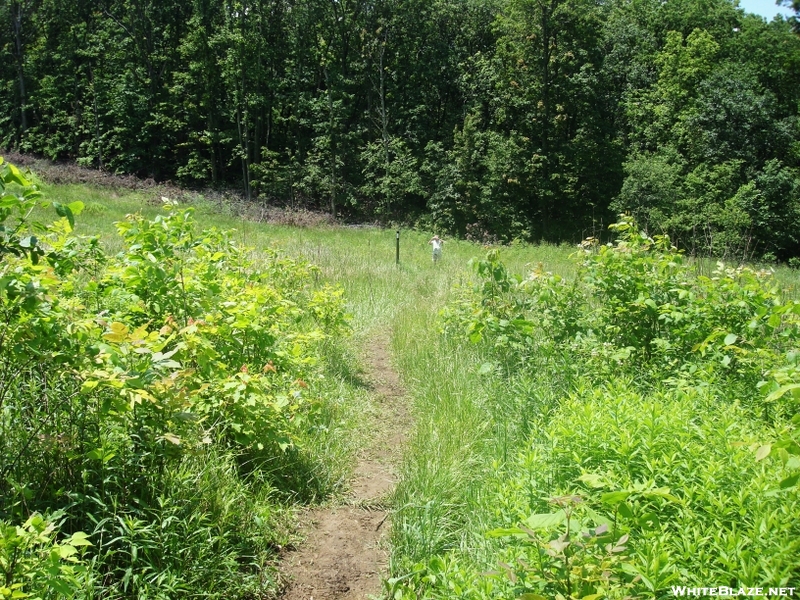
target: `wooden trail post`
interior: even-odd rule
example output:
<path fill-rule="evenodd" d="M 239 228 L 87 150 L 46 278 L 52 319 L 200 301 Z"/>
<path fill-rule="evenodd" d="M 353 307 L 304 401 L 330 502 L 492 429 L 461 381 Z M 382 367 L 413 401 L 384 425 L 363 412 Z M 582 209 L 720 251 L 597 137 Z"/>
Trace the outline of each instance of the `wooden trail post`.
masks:
<path fill-rule="evenodd" d="M 400 232 L 401 231 L 397 230 L 396 235 L 396 265 L 399 265 L 400 259 Z"/>

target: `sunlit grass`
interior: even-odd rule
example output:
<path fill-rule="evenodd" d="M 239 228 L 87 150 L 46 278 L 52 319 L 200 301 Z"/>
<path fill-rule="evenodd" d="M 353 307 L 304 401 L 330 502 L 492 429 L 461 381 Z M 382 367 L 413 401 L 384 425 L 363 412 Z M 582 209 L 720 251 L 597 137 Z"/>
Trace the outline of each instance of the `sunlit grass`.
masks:
<path fill-rule="evenodd" d="M 269 247 L 289 256 L 309 261 L 319 268 L 319 282 L 343 286 L 355 337 L 344 343 L 343 363 L 357 363 L 365 341 L 378 332 L 391 334 L 395 363 L 408 388 L 408 399 L 415 422 L 401 470 L 402 479 L 396 491 L 392 536 L 394 569 L 401 569 L 443 551 L 463 548 L 465 560 L 487 560 L 493 545 L 475 539 L 491 525 L 492 507 L 487 505 L 490 481 L 498 479 L 497 468 L 514 444 L 515 424 L 507 421 L 523 413 L 515 400 L 533 395 L 507 390 L 495 397 L 499 387 L 477 368 L 484 361 L 475 347 L 450 343 L 439 334 L 438 312 L 453 298 L 454 290 L 473 281 L 469 260 L 482 257 L 487 249 L 470 242 L 446 239 L 443 259 L 435 265 L 431 259 L 430 232 L 400 231 L 400 264 L 395 263 L 396 231 L 371 227 L 330 226 L 303 228 L 257 223 L 239 218 L 230 210 L 202 200 L 195 205 L 198 224 L 236 230 L 235 240 L 252 250 L 256 263 Z M 76 233 L 101 235 L 105 247 L 112 252 L 121 248 L 113 224 L 131 212 L 142 212 L 152 218 L 159 210 L 159 198 L 152 193 L 115 191 L 80 186 L 48 186 L 47 197 L 62 202 L 83 201 L 87 207 L 77 220 Z M 330 408 L 330 426 L 340 428 L 340 435 L 326 437 L 314 451 L 337 478 L 346 476 L 348 463 L 369 434 L 370 419 L 382 418 L 369 407 L 368 391 L 334 377 L 328 384 L 339 403 Z M 524 273 L 539 267 L 571 278 L 576 270 L 573 246 L 520 245 L 501 248 L 501 258 L 511 272 Z M 775 269 L 776 280 L 791 296 L 797 292 L 797 271 L 784 267 Z M 332 489 L 342 482 L 329 482 Z"/>
<path fill-rule="evenodd" d="M 236 230 L 235 238 L 241 245 L 252 249 L 256 259 L 267 248 L 277 249 L 288 256 L 305 259 L 320 268 L 321 279 L 344 286 L 356 331 L 364 331 L 379 328 L 391 329 L 393 321 L 403 308 L 410 306 L 419 311 L 435 313 L 444 303 L 454 285 L 470 281 L 472 276 L 467 262 L 486 253 L 480 245 L 460 240 L 446 239 L 443 258 L 437 265 L 432 262 L 429 232 L 400 230 L 400 263 L 396 265 L 396 231 L 374 227 L 350 227 L 344 226 L 301 228 L 252 222 L 235 216 L 232 210 L 201 199 L 194 206 L 199 225 Z M 106 251 L 115 252 L 122 248 L 113 223 L 124 219 L 126 214 L 139 212 L 151 219 L 162 209 L 158 192 L 115 190 L 78 185 L 41 185 L 49 200 L 67 203 L 79 200 L 86 206 L 76 221 L 75 233 L 81 235 L 100 235 Z M 509 266 L 519 272 L 529 271 L 541 263 L 547 269 L 569 276 L 575 269 L 569 257 L 574 249 L 567 247 L 518 245 L 502 249 L 502 256 Z"/>

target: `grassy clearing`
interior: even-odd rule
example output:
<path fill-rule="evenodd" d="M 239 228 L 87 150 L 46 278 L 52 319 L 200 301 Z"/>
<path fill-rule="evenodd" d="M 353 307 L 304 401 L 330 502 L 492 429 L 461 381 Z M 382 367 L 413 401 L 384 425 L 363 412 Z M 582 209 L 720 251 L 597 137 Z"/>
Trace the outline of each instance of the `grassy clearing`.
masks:
<path fill-rule="evenodd" d="M 194 204 L 198 222 L 236 231 L 235 237 L 243 246 L 253 248 L 256 254 L 263 248 L 276 248 L 287 255 L 305 259 L 319 267 L 321 279 L 344 286 L 357 335 L 375 328 L 392 328 L 393 321 L 404 308 L 412 307 L 414 312 L 436 312 L 443 306 L 453 286 L 469 282 L 473 276 L 467 265 L 468 261 L 483 254 L 481 246 L 461 240 L 446 240 L 444 260 L 437 266 L 432 263 L 427 232 L 401 231 L 401 264 L 395 265 L 395 231 L 370 227 L 325 227 L 312 229 L 261 224 L 238 218 L 231 209 L 196 198 Z M 41 185 L 48 199 L 66 203 L 81 199 L 87 206 L 76 225 L 76 234 L 100 235 L 109 253 L 118 250 L 118 241 L 113 224 L 129 213 L 138 212 L 149 219 L 160 212 L 160 198 L 154 193 L 104 189 L 78 185 Z M 569 247 L 519 245 L 505 249 L 503 255 L 509 266 L 524 272 L 540 263 L 547 269 L 568 275 L 574 272 L 574 264 L 568 258 L 574 249 Z"/>
<path fill-rule="evenodd" d="M 633 234 L 623 246 L 585 256 L 578 287 L 543 273 L 519 282 L 494 255 L 483 264 L 483 285 L 453 301 L 446 324 L 449 333 L 425 348 L 404 339 L 407 368 L 420 372 L 416 389 L 423 415 L 398 491 L 392 598 L 498 598 L 669 597 L 671 585 L 790 587 L 800 579 L 798 452 L 791 418 L 798 402 L 788 394 L 797 378 L 793 351 L 798 333 L 795 305 L 749 270 L 715 273 L 713 279 L 696 279 L 693 266 L 682 267 L 680 258 Z M 756 448 L 769 453 L 768 441 L 782 460 L 757 461 Z M 755 385 L 762 379 L 776 395 L 771 399 Z"/>
<path fill-rule="evenodd" d="M 735 408 L 712 427 L 705 421 L 692 434 L 677 426 L 701 414 L 725 411 L 728 405 L 702 389 L 678 395 L 657 388 L 658 378 L 642 381 L 635 369 L 627 374 L 602 347 L 593 349 L 609 362 L 595 364 L 598 354 L 580 354 L 541 339 L 524 359 L 488 344 L 470 344 L 455 336 L 442 336 L 440 310 L 462 298 L 458 290 L 477 282 L 466 262 L 485 253 L 484 248 L 466 242 L 447 240 L 442 263 L 432 264 L 427 233 L 401 232 L 401 265 L 394 265 L 395 231 L 370 228 L 327 227 L 310 229 L 257 224 L 237 218 L 232 212 L 201 202 L 197 206 L 198 221 L 236 230 L 239 243 L 252 248 L 257 261 L 269 246 L 319 266 L 318 281 L 342 285 L 354 330 L 352 341 L 331 348 L 325 385 L 331 399 L 322 423 L 326 435 L 310 435 L 307 442 L 318 462 L 313 468 L 330 474 L 322 495 L 341 489 L 354 454 L 374 415 L 358 376 L 358 351 L 376 331 L 390 331 L 397 365 L 410 392 L 416 428 L 410 440 L 394 502 L 391 596 L 399 598 L 506 598 L 519 592 L 504 573 L 488 576 L 503 559 L 512 562 L 530 550 L 485 533 L 499 527 L 512 527 L 533 512 L 550 510 L 546 497 L 571 492 L 580 473 L 605 469 L 610 490 L 641 483 L 652 466 L 641 462 L 635 438 L 626 442 L 624 433 L 644 426 L 640 419 L 630 423 L 616 418 L 652 414 L 648 431 L 655 451 L 646 458 L 671 474 L 661 482 L 671 486 L 686 484 L 705 504 L 686 508 L 672 522 L 689 531 L 681 557 L 671 538 L 648 537 L 639 569 L 651 581 L 658 574 L 686 571 L 695 550 L 708 557 L 724 553 L 755 582 L 761 567 L 747 543 L 764 556 L 792 552 L 790 547 L 721 534 L 709 544 L 699 526 L 709 511 L 718 510 L 720 518 L 736 520 L 735 510 L 755 511 L 765 519 L 788 522 L 774 539 L 786 540 L 799 533 L 789 504 L 740 493 L 733 513 L 719 508 L 728 501 L 722 490 L 714 498 L 703 493 L 709 482 L 720 476 L 731 485 L 764 487 L 777 477 L 775 465 L 755 464 L 747 448 L 731 453 L 719 431 L 740 431 L 743 422 L 756 422 L 750 408 Z M 131 211 L 154 215 L 159 209 L 146 194 L 104 191 L 76 186 L 53 186 L 46 191 L 53 200 L 84 200 L 88 208 L 79 219 L 78 233 L 100 233 L 108 249 L 115 250 L 112 223 Z M 509 272 L 552 271 L 569 279 L 576 276 L 576 262 L 568 258 L 575 248 L 516 246 L 502 249 L 502 259 Z M 791 297 L 797 281 L 796 271 L 780 267 L 775 275 Z M 759 425 L 744 429 L 751 442 L 774 432 Z M 797 580 L 787 561 L 773 583 Z M 682 463 L 670 463 L 675 438 L 685 450 Z M 696 572 L 713 579 L 726 571 L 715 568 Z M 546 317 L 534 309 L 526 318 L 537 324 Z M 645 516 L 649 501 L 642 501 L 637 518 Z M 582 369 L 588 365 L 596 371 L 587 379 Z M 760 527 L 756 516 L 746 522 L 748 527 Z M 669 570 L 661 564 L 662 556 L 670 556 Z"/>

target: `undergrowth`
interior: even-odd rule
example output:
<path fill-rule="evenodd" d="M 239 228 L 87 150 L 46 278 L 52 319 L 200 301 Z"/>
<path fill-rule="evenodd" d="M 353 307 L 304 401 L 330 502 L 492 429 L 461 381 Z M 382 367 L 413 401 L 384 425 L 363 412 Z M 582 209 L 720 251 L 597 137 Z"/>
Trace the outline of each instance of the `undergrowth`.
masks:
<path fill-rule="evenodd" d="M 548 598 L 571 599 L 672 597 L 672 587 L 790 587 L 800 582 L 800 448 L 797 436 L 798 369 L 796 349 L 800 334 L 800 303 L 785 298 L 768 273 L 721 265 L 704 277 L 664 238 L 650 238 L 627 219 L 613 226 L 619 240 L 602 246 L 590 239 L 576 254 L 576 275 L 568 279 L 535 267 L 526 278 L 510 272 L 495 249 L 473 264 L 478 283 L 464 285 L 438 321 L 441 332 L 421 341 L 399 334 L 396 341 L 417 403 L 420 427 L 406 461 L 393 530 L 392 576 L 385 585 L 390 598 Z"/>
<path fill-rule="evenodd" d="M 393 503 L 391 574 L 385 587 L 388 598 L 528 598 L 668 597 L 672 586 L 792 585 L 798 582 L 797 399 L 797 306 L 783 284 L 794 276 L 783 269 L 776 278 L 755 270 L 689 262 L 663 238 L 650 239 L 627 220 L 618 226 L 616 244 L 588 243 L 568 262 L 565 248 L 512 245 L 474 262 L 471 275 L 461 268 L 477 247 L 448 239 L 442 262 L 433 266 L 425 232 L 402 231 L 401 265 L 394 265 L 395 232 L 374 229 L 262 227 L 198 204 L 195 211 L 173 205 L 161 212 L 136 194 L 117 198 L 86 188 L 53 185 L 47 192 L 58 204 L 27 210 L 42 200 L 20 173 L 4 168 L 2 263 L 3 337 L 0 422 L 1 500 L 0 595 L 23 591 L 34 597 L 267 597 L 274 592 L 273 551 L 287 543 L 287 505 L 329 497 L 345 486 L 357 440 L 372 418 L 360 403 L 367 393 L 352 350 L 376 331 L 391 330 L 396 363 L 413 398 L 415 425 Z M 239 231 L 201 230 L 196 221 L 212 220 Z M 358 343 L 341 343 L 350 312 Z M 103 234 L 101 238 L 75 237 L 72 226 Z M 54 208 L 62 220 L 37 226 L 30 221 L 48 222 Z M 119 236 L 108 225 L 120 221 Z M 139 215 L 119 220 L 120 211 Z"/>
<path fill-rule="evenodd" d="M 350 466 L 348 393 L 332 365 L 349 330 L 341 289 L 320 282 L 312 265 L 263 249 L 256 264 L 231 232 L 197 226 L 192 209 L 169 203 L 151 219 L 135 213 L 116 223 L 119 253 L 106 253 L 98 237 L 77 237 L 72 230 L 85 204 L 79 201 L 46 203 L 38 189 L 15 166 L 3 162 L 0 205 L 0 556 L 0 598 L 249 598 L 273 596 L 277 589 L 273 564 L 276 550 L 287 543 L 286 507 L 292 502 L 326 498 L 343 487 Z M 43 208 L 55 211 L 57 220 L 39 218 Z"/>

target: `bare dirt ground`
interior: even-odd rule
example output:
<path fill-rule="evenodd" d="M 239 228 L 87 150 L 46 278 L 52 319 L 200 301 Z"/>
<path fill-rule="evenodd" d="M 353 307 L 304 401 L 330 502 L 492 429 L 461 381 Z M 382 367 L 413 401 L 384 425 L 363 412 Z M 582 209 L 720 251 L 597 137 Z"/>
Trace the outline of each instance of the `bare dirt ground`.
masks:
<path fill-rule="evenodd" d="M 282 600 L 365 600 L 381 594 L 381 579 L 385 574 L 388 555 L 384 538 L 389 528 L 387 508 L 390 494 L 396 480 L 396 468 L 410 423 L 410 418 L 404 404 L 404 391 L 398 375 L 391 364 L 388 335 L 383 334 L 371 339 L 364 352 L 366 376 L 377 411 L 380 415 L 372 431 L 369 444 L 358 458 L 349 498 L 341 505 L 307 511 L 303 520 L 302 531 L 305 541 L 296 551 L 286 555 L 282 571 L 290 582 Z"/>

